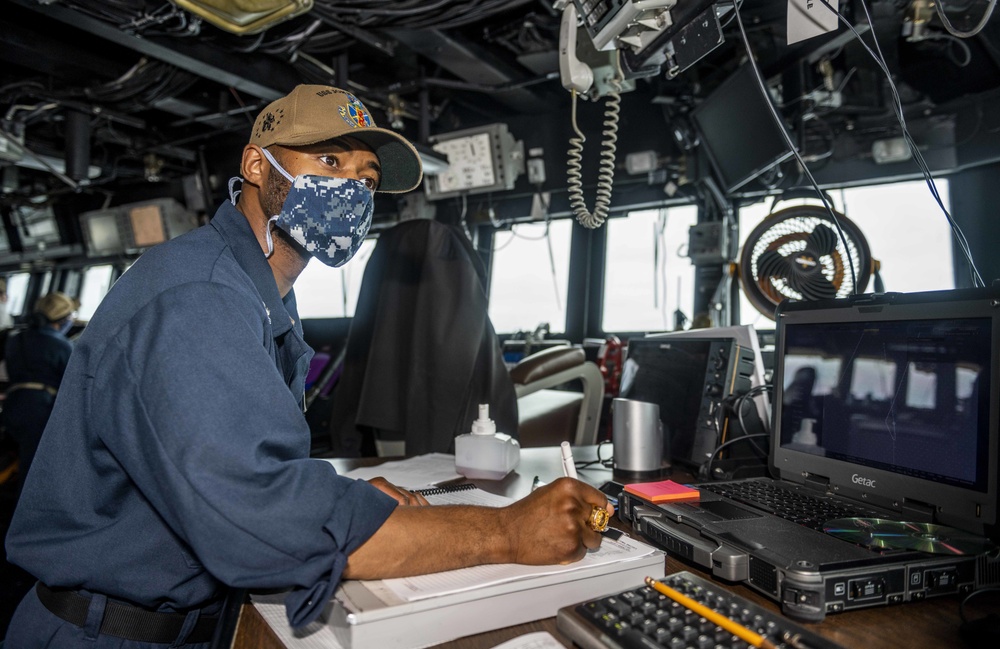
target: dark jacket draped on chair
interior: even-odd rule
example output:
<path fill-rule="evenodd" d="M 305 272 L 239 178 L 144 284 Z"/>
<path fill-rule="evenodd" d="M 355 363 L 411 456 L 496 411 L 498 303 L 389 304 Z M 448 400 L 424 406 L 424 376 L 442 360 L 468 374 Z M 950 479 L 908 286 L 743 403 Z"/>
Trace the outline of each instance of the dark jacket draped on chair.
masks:
<path fill-rule="evenodd" d="M 343 457 L 375 456 L 373 430 L 388 434 L 388 438 L 405 439 L 407 456 L 433 452 L 454 453 L 454 437 L 469 432 L 480 403 L 488 403 L 498 431 L 516 436 L 518 418 L 515 390 L 502 357 L 501 347 L 487 313 L 486 272 L 480 259 L 461 229 L 432 220 L 418 219 L 400 223 L 381 234 L 365 270 L 359 299 L 348 337 L 343 373 L 334 392 L 330 429 L 333 454 Z"/>

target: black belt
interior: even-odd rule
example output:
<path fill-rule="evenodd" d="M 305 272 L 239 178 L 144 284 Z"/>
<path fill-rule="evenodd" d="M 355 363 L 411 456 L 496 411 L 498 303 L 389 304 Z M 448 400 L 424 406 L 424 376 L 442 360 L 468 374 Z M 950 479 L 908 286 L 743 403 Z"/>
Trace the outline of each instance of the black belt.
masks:
<path fill-rule="evenodd" d="M 57 395 L 57 389 L 41 382 L 22 382 L 8 386 L 6 392 L 9 394 L 15 391 L 24 389 L 31 390 L 44 391 L 53 397 Z"/>
<path fill-rule="evenodd" d="M 108 598 L 99 633 L 138 642 L 155 643 L 173 643 L 179 635 L 186 618 L 186 614 L 155 612 Z M 91 598 L 70 590 L 53 590 L 39 581 L 36 586 L 36 592 L 40 601 L 53 615 L 82 628 L 86 622 Z M 211 642 L 219 617 L 215 616 L 200 616 L 185 642 L 190 644 Z"/>

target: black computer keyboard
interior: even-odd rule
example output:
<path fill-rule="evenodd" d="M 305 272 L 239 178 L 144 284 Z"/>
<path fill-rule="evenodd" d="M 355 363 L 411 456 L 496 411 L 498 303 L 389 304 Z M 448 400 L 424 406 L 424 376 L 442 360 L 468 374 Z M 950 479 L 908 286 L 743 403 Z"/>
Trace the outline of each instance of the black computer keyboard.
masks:
<path fill-rule="evenodd" d="M 745 481 L 714 483 L 701 483 L 697 485 L 699 489 L 713 492 L 772 513 L 787 520 L 821 531 L 828 520 L 856 517 L 879 517 L 883 516 L 874 510 L 836 501 L 832 499 L 794 491 L 780 487 L 766 480 L 745 480 Z"/>
<path fill-rule="evenodd" d="M 651 588 L 644 586 L 560 609 L 557 614 L 557 628 L 583 649 L 731 649 L 751 647 L 748 642 Z M 828 640 L 782 616 L 689 572 L 677 572 L 658 581 L 765 638 L 780 649 L 841 649 L 839 645 Z"/>

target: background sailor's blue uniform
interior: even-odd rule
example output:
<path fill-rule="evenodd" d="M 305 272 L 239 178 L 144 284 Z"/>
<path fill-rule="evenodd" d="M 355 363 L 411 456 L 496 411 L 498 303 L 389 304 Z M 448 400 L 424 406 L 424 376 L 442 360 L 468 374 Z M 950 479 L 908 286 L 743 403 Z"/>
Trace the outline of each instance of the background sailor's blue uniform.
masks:
<path fill-rule="evenodd" d="M 145 252 L 112 288 L 76 344 L 56 404 L 7 536 L 8 558 L 50 586 L 75 588 L 170 613 L 217 606 L 225 585 L 243 588 L 294 588 L 287 605 L 292 625 L 305 624 L 319 614 L 338 584 L 348 555 L 369 538 L 395 508 L 395 501 L 365 482 L 338 476 L 328 462 L 309 458 L 310 432 L 303 414 L 304 381 L 313 352 L 304 341 L 292 291 L 282 301 L 270 267 L 245 217 L 227 201 L 208 225 Z M 8 639 L 31 620 L 18 618 L 34 596 L 31 592 L 11 623 Z"/>
<path fill-rule="evenodd" d="M 10 336 L 6 341 L 5 357 L 10 385 L 39 384 L 57 391 L 74 347 L 62 332 L 44 326 L 25 329 Z M 43 431 L 53 408 L 55 397 L 48 389 L 11 389 L 4 398 L 2 418 L 6 433 L 18 444 L 19 482 L 23 484 L 24 478 L 31 464 Z"/>

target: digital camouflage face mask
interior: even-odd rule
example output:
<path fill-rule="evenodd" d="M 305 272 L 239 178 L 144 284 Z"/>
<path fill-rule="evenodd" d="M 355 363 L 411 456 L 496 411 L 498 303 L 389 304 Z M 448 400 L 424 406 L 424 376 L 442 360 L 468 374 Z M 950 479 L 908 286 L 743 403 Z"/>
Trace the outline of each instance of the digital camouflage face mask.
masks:
<path fill-rule="evenodd" d="M 267 149 L 262 150 L 273 167 L 291 182 L 291 187 L 279 214 L 271 217 L 268 223 L 275 222 L 312 255 L 328 266 L 339 267 L 346 263 L 356 254 L 367 235 L 372 222 L 374 207 L 374 193 L 361 181 L 348 178 L 335 178 L 317 175 L 302 175 L 293 177 L 277 163 Z M 267 229 L 268 257 L 274 252 L 269 227 Z"/>

